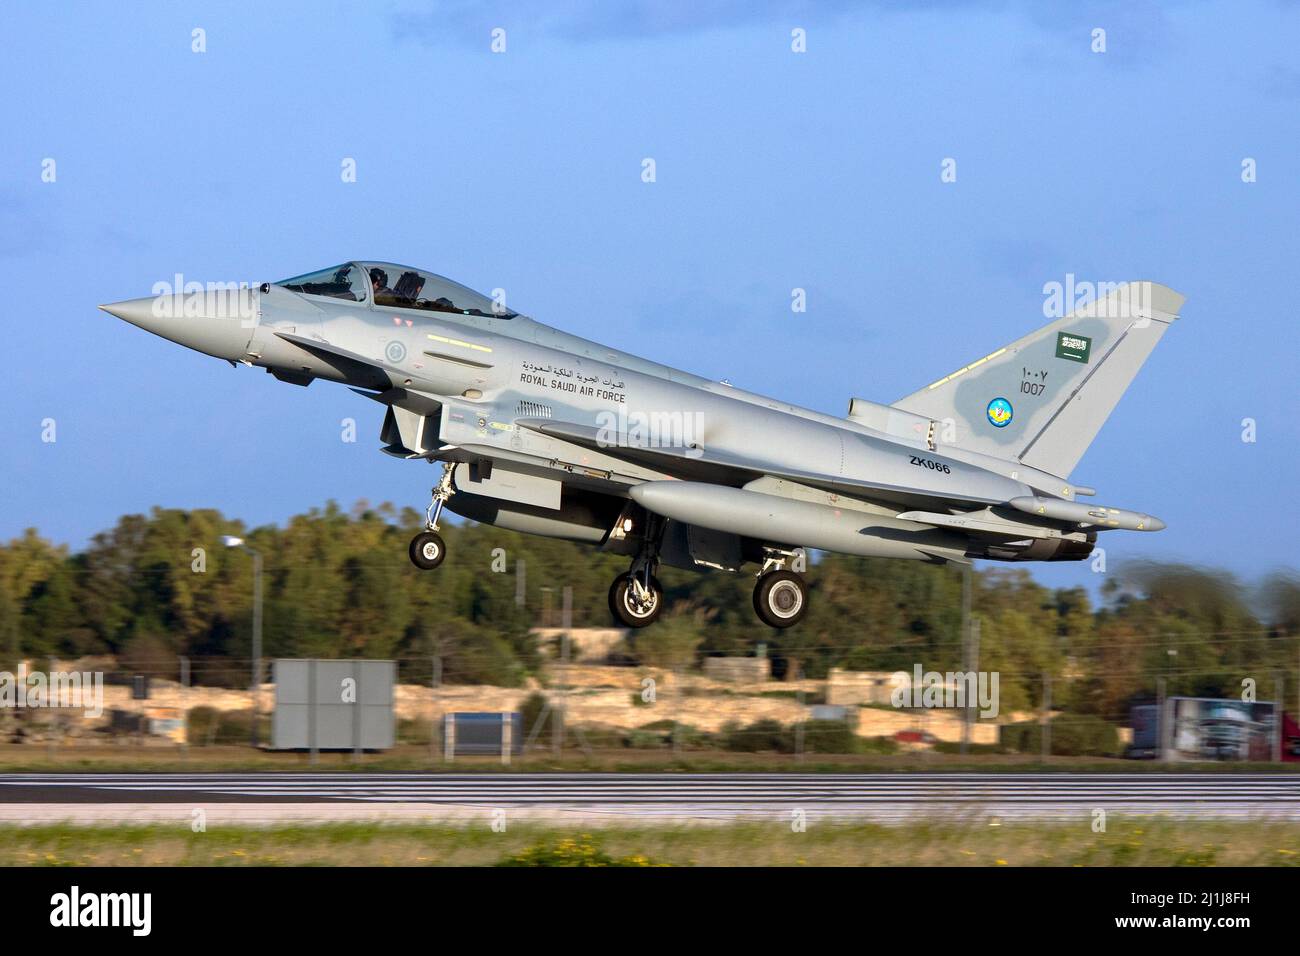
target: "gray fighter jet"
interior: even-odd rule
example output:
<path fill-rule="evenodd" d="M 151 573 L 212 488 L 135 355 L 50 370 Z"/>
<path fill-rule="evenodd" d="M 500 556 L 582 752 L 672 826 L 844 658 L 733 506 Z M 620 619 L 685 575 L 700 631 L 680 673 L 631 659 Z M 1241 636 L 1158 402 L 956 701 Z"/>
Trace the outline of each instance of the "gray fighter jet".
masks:
<path fill-rule="evenodd" d="M 437 568 L 447 552 L 437 527 L 442 510 L 517 531 L 584 542 L 632 559 L 610 588 L 610 612 L 626 627 L 648 626 L 661 612 L 664 597 L 655 575 L 661 562 L 680 567 L 734 571 L 757 565 L 754 607 L 763 623 L 783 629 L 806 614 L 805 549 L 946 563 L 1085 559 L 1103 530 L 1157 531 L 1165 525 L 1148 514 L 1079 501 L 1096 493 L 1069 480 L 1077 463 L 1185 300 L 1169 288 L 1146 281 L 1122 284 L 1027 336 L 975 359 L 889 406 L 854 397 L 841 419 L 690 374 L 550 328 L 442 276 L 391 263 L 354 262 L 258 287 L 181 291 L 100 306 L 112 315 L 190 348 L 238 364 L 262 367 L 281 381 L 306 387 L 317 378 L 346 384 L 385 407 L 380 439 L 390 456 L 443 463 L 423 531 L 410 542 L 410 559 L 422 569 Z"/>

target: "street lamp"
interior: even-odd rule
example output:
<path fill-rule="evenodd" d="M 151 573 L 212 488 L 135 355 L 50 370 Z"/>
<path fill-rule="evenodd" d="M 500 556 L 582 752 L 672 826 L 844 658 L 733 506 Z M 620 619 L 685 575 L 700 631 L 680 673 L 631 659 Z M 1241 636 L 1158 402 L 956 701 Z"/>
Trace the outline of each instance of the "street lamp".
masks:
<path fill-rule="evenodd" d="M 254 584 L 252 636 L 252 681 L 250 689 L 252 697 L 253 711 L 251 723 L 250 737 L 251 747 L 258 748 L 258 721 L 260 714 L 260 692 L 262 673 L 262 560 L 260 552 L 247 545 L 242 537 L 223 535 L 221 541 L 228 548 L 240 548 L 251 554 L 253 562 Z"/>

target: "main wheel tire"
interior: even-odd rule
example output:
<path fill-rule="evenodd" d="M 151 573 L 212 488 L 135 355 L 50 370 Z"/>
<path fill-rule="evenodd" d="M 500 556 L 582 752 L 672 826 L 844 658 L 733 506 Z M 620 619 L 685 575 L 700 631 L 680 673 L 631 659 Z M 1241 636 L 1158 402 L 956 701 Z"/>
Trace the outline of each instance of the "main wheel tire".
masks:
<path fill-rule="evenodd" d="M 410 543 L 409 550 L 410 559 L 415 566 L 423 570 L 431 570 L 437 568 L 443 561 L 446 555 L 446 547 L 444 541 L 438 533 L 433 531 L 425 531 L 415 536 Z"/>
<path fill-rule="evenodd" d="M 651 575 L 649 582 L 650 590 L 650 604 L 646 607 L 642 607 L 631 590 L 631 574 L 625 573 L 615 579 L 609 591 L 609 605 L 611 613 L 616 621 L 629 628 L 643 628 L 654 622 L 661 613 L 663 605 L 663 590 L 657 579 Z"/>
<path fill-rule="evenodd" d="M 791 571 L 779 570 L 761 575 L 753 591 L 753 602 L 756 613 L 762 622 L 774 628 L 789 628 L 802 619 L 808 608 L 808 598 L 807 587 L 801 576 Z"/>

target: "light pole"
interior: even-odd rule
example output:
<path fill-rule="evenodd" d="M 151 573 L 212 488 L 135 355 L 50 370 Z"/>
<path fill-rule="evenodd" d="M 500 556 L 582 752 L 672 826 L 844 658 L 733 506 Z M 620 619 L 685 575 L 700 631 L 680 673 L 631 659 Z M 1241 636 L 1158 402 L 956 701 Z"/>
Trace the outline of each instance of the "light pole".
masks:
<path fill-rule="evenodd" d="M 222 537 L 223 544 L 228 548 L 241 548 L 252 555 L 253 565 L 254 585 L 252 635 L 252 675 L 251 679 L 252 713 L 250 736 L 251 747 L 258 748 L 258 721 L 260 714 L 260 689 L 262 681 L 262 563 L 261 553 L 247 545 L 242 538 L 227 535 Z"/>

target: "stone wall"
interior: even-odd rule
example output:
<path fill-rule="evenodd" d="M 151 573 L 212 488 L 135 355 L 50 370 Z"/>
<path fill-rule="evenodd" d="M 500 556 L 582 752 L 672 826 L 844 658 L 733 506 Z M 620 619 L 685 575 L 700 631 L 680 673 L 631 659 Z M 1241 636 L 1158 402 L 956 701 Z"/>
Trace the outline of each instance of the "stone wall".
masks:
<path fill-rule="evenodd" d="M 834 705 L 891 704 L 891 695 L 894 685 L 891 679 L 894 672 L 858 671 L 851 671 L 839 668 L 831 668 L 828 675 L 827 686 L 827 703 Z"/>
<path fill-rule="evenodd" d="M 771 666 L 770 660 L 764 657 L 753 657 L 730 656 L 726 657 L 708 657 L 703 660 L 703 674 L 710 679 L 732 683 L 757 683 L 765 681 L 770 677 Z"/>
<path fill-rule="evenodd" d="M 570 647 L 570 661 L 577 663 L 605 663 L 612 653 L 623 646 L 628 633 L 626 628 L 572 628 L 568 630 Z M 533 628 L 531 632 L 538 640 L 538 645 L 544 654 L 553 658 L 557 657 L 558 638 L 565 633 L 565 628 L 549 627 L 545 628 Z"/>
<path fill-rule="evenodd" d="M 800 703 L 795 694 L 826 694 L 828 703 L 848 706 L 857 734 L 867 737 L 892 736 L 900 731 L 923 731 L 948 742 L 961 740 L 962 713 L 943 710 L 907 711 L 889 708 L 889 694 L 876 689 L 890 675 L 833 671 L 829 681 L 805 680 L 768 681 L 766 658 L 713 658 L 721 664 L 706 665 L 706 673 L 680 673 L 652 668 L 619 667 L 577 663 L 566 667 L 550 666 L 544 687 L 532 677 L 519 689 L 482 685 L 448 685 L 437 688 L 401 683 L 394 688 L 395 714 L 399 720 L 439 720 L 448 712 L 516 712 L 530 694 L 540 691 L 554 702 L 566 701 L 570 725 L 598 725 L 627 731 L 656 721 L 673 720 L 713 733 L 730 723 L 744 725 L 766 718 L 788 725 L 810 718 L 810 707 Z M 176 708 L 183 711 L 202 706 L 225 712 L 249 710 L 252 696 L 248 690 L 206 687 L 182 688 L 177 682 L 152 679 L 149 701 L 133 701 L 129 685 L 104 686 L 104 715 L 92 721 L 73 711 L 67 715 L 86 728 L 106 723 L 112 710 L 137 713 L 146 708 Z M 996 724 L 976 722 L 972 739 L 983 744 L 997 742 Z M 261 709 L 268 714 L 274 704 L 275 685 L 268 683 L 261 688 Z"/>

